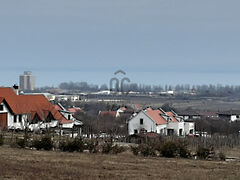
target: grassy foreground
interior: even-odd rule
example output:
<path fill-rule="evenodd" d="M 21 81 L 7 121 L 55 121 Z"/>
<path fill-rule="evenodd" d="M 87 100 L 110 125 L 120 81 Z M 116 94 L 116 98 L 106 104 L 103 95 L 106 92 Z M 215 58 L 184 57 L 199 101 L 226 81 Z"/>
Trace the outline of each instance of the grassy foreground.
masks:
<path fill-rule="evenodd" d="M 183 159 L 153 158 L 136 157 L 129 152 L 127 152 L 117 155 L 87 154 L 89 153 L 74 153 L 39 151 L 32 150 L 16 149 L 5 147 L 0 147 L 0 179 L 81 179 L 182 179 L 186 180 L 195 179 L 240 179 L 240 162 L 230 162 L 206 161 Z"/>

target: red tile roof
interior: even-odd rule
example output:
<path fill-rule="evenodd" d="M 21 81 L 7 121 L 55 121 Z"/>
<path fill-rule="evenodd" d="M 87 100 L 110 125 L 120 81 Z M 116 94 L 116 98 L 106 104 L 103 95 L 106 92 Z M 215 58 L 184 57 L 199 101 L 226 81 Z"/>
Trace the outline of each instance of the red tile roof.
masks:
<path fill-rule="evenodd" d="M 111 116 L 116 117 L 117 112 L 115 111 L 100 111 L 99 115 L 102 116 L 108 115 Z"/>
<path fill-rule="evenodd" d="M 139 104 L 135 104 L 136 109 L 138 110 L 142 110 L 142 108 Z"/>
<path fill-rule="evenodd" d="M 63 109 L 58 105 L 54 105 L 54 106 L 56 110 L 61 111 Z"/>
<path fill-rule="evenodd" d="M 73 113 L 75 113 L 79 111 L 80 112 L 82 112 L 82 109 L 80 107 L 76 107 L 74 108 L 70 108 L 67 110 Z"/>
<path fill-rule="evenodd" d="M 12 88 L 0 88 L 0 97 L 4 97 L 4 98 L 9 105 L 12 110 L 14 114 L 31 114 L 32 119 L 37 113 L 41 120 L 43 120 L 46 118 L 49 113 L 51 113 L 55 119 L 60 121 L 60 123 L 69 123 L 69 122 L 62 114 L 58 112 L 52 104 L 46 99 L 44 95 L 16 95 Z"/>
<path fill-rule="evenodd" d="M 178 122 L 178 121 L 174 116 L 173 112 L 169 111 L 171 112 L 166 112 L 167 115 L 170 116 L 170 117 L 173 123 L 174 122 Z"/>
<path fill-rule="evenodd" d="M 160 109 L 154 110 L 151 108 L 147 108 L 146 112 L 145 112 L 150 118 L 154 120 L 157 125 L 166 124 L 167 124 L 167 122 L 161 115 L 163 114 L 162 111 L 158 110 Z"/>
<path fill-rule="evenodd" d="M 1 104 L 4 99 L 3 97 L 0 97 L 0 102 Z"/>

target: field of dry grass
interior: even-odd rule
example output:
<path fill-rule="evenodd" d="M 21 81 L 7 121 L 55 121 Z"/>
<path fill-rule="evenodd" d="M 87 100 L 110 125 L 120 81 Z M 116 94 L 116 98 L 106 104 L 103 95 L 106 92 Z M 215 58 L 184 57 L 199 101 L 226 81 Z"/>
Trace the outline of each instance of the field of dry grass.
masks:
<path fill-rule="evenodd" d="M 229 162 L 207 161 L 180 159 L 156 158 L 151 158 L 137 157 L 128 152 L 117 155 L 105 155 L 99 154 L 77 153 L 53 152 L 29 150 L 8 148 L 9 147 L 0 147 L 0 179 L 81 179 L 185 179 L 240 179 L 240 162 Z"/>

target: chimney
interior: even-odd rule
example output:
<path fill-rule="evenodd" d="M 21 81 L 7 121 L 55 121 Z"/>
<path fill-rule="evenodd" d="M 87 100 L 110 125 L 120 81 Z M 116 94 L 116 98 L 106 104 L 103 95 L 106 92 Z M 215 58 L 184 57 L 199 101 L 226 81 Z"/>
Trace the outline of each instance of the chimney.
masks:
<path fill-rule="evenodd" d="M 14 83 L 13 88 L 14 92 L 18 95 L 19 95 L 19 86 L 15 84 Z"/>

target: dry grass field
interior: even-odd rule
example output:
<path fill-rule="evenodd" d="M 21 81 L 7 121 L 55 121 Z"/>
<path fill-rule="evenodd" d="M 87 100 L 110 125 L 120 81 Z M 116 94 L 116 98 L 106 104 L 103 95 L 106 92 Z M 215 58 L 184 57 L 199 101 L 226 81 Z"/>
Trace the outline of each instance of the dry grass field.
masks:
<path fill-rule="evenodd" d="M 45 179 L 43 180 L 52 179 L 185 179 L 183 180 L 192 179 L 240 179 L 240 162 L 201 161 L 201 160 L 174 159 L 162 158 L 146 158 L 133 156 L 129 151 L 118 155 L 105 155 L 99 154 L 77 153 L 53 152 L 18 149 L 16 149 L 5 147 L 0 147 L 0 179 Z"/>

